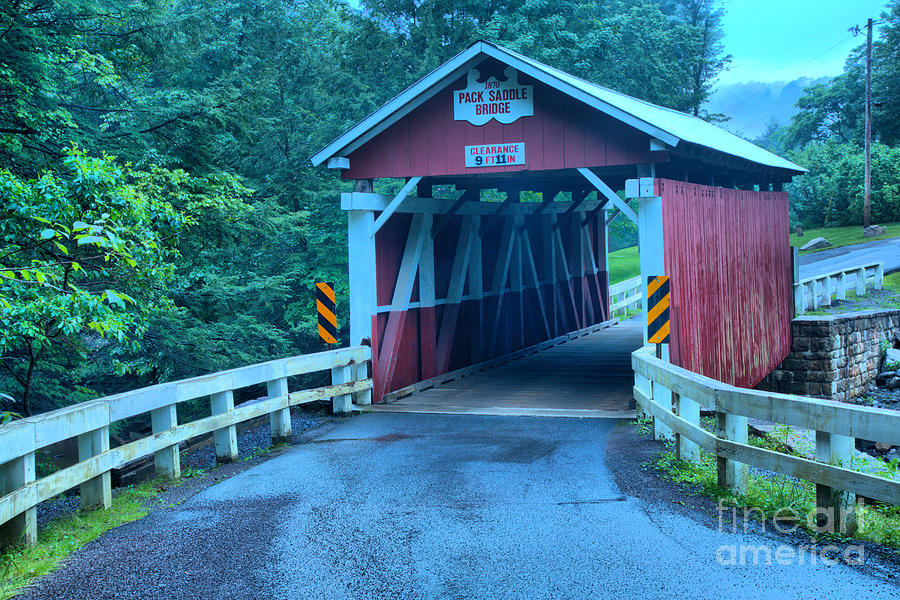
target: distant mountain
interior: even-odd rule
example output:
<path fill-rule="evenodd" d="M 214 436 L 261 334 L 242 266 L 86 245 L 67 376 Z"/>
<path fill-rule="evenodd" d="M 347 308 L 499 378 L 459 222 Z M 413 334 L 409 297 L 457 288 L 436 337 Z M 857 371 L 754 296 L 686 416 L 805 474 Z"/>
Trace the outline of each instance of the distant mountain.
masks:
<path fill-rule="evenodd" d="M 786 125 L 797 111 L 795 104 L 806 87 L 816 84 L 829 82 L 831 77 L 824 77 L 816 79 L 804 77 L 788 82 L 759 82 L 755 81 L 722 85 L 716 89 L 704 107 L 710 113 L 721 113 L 731 118 L 722 125 L 727 129 L 751 139 L 758 137 L 763 132 L 770 121 L 774 119 L 779 125 Z"/>

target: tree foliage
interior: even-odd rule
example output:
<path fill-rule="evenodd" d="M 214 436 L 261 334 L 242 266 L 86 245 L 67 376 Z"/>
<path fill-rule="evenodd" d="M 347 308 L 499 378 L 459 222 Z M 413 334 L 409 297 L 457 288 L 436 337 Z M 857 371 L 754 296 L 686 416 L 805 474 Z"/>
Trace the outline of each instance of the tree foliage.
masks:
<path fill-rule="evenodd" d="M 807 88 L 797 103 L 798 112 L 787 127 L 770 126 L 756 142 L 777 153 L 786 153 L 797 163 L 809 168 L 809 172 L 797 178 L 786 188 L 791 196 L 791 222 L 809 227 L 821 226 L 827 221 L 830 226 L 861 224 L 863 219 L 864 142 L 865 120 L 865 46 L 852 50 L 846 61 L 843 73 L 827 84 L 818 84 Z M 900 0 L 891 0 L 881 16 L 877 38 L 873 45 L 872 88 L 873 105 L 872 114 L 872 185 L 871 200 L 872 220 L 882 223 L 900 221 L 900 205 L 897 200 L 900 147 L 900 42 Z"/>
<path fill-rule="evenodd" d="M 346 326 L 346 221 L 335 200 L 347 186 L 334 173 L 310 167 L 307 157 L 398 92 L 479 38 L 490 39 L 606 86 L 680 110 L 696 113 L 728 59 L 721 54 L 721 8 L 716 0 L 520 0 L 505 4 L 473 0 L 364 0 L 358 8 L 338 0 L 12 0 L 0 6 L 0 159 L 5 207 L 15 218 L 4 224 L 5 270 L 15 274 L 0 280 L 7 304 L 0 381 L 0 408 L 21 408 L 22 401 L 41 410 L 129 388 L 319 349 L 312 284 L 326 279 L 337 283 L 339 326 Z"/>
<path fill-rule="evenodd" d="M 165 290 L 173 275 L 173 260 L 177 254 L 172 239 L 189 220 L 165 200 L 141 188 L 146 174 L 125 171 L 109 158 L 89 158 L 77 150 L 70 150 L 58 174 L 48 172 L 35 180 L 25 180 L 7 171 L 0 172 L 0 276 L 0 350 L 7 373 L 19 384 L 22 412 L 30 415 L 35 369 L 42 359 L 54 353 L 86 355 L 106 337 L 126 348 L 146 330 L 149 314 L 172 305 Z"/>

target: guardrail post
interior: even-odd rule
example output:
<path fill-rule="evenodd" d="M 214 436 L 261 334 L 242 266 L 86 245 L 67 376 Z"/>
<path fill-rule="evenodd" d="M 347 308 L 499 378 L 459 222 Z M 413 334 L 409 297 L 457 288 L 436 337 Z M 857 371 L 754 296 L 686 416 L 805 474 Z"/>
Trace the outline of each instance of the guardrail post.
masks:
<path fill-rule="evenodd" d="M 353 377 L 353 381 L 361 381 L 369 378 L 368 370 L 370 362 L 367 360 L 352 366 L 354 376 Z M 371 388 L 355 393 L 353 396 L 353 401 L 358 405 L 370 405 L 372 402 L 372 392 Z"/>
<path fill-rule="evenodd" d="M 810 282 L 810 308 L 813 310 L 817 310 L 819 306 L 819 282 L 815 280 Z"/>
<path fill-rule="evenodd" d="M 884 268 L 883 263 L 880 263 L 875 266 L 874 285 L 874 290 L 880 290 L 883 288 Z"/>
<path fill-rule="evenodd" d="M 794 296 L 794 316 L 802 315 L 806 311 L 805 292 L 805 286 L 802 284 L 794 284 L 793 288 Z"/>
<path fill-rule="evenodd" d="M 635 378 L 635 387 L 642 391 L 648 398 L 652 398 L 652 386 L 649 379 L 635 372 L 634 376 Z M 651 416 L 650 410 L 643 406 L 642 402 L 635 398 L 636 402 L 636 416 L 639 418 L 643 418 Z"/>
<path fill-rule="evenodd" d="M 658 405 L 672 412 L 672 392 L 659 383 L 652 381 L 652 397 L 654 402 Z M 665 439 L 668 440 L 675 440 L 675 433 L 667 426 L 658 419 L 654 419 L 653 429 L 654 435 L 654 439 L 659 440 Z"/>
<path fill-rule="evenodd" d="M 81 506 L 83 510 L 98 509 L 105 509 L 111 506 L 111 473 L 107 471 L 100 475 L 81 484 L 80 488 Z M 77 439 L 78 447 L 78 455 L 79 463 L 110 449 L 109 427 L 102 427 L 79 435 Z"/>
<path fill-rule="evenodd" d="M 865 266 L 857 270 L 856 294 L 861 297 L 865 295 L 866 285 L 866 271 Z"/>
<path fill-rule="evenodd" d="M 282 409 L 278 409 L 270 413 L 270 423 L 272 442 L 274 444 L 291 442 L 291 422 L 290 409 L 287 407 Z M 269 398 L 271 398 L 288 395 L 288 389 L 287 378 L 282 378 L 267 382 L 267 393 Z"/>
<path fill-rule="evenodd" d="M 214 438 L 216 457 L 216 462 L 220 464 L 229 463 L 237 460 L 239 454 L 238 451 L 236 431 L 236 425 L 231 425 L 214 431 Z M 211 407 L 211 414 L 214 415 L 229 413 L 234 410 L 234 398 L 232 389 L 220 393 L 214 394 L 210 397 Z"/>
<path fill-rule="evenodd" d="M 833 278 L 829 275 L 824 278 L 823 283 L 823 306 L 830 306 L 832 303 L 832 296 L 834 292 L 833 288 L 834 284 Z"/>
<path fill-rule="evenodd" d="M 350 394 L 344 394 L 332 397 L 332 411 L 334 415 L 345 416 L 352 413 L 352 403 Z M 331 368 L 331 375 L 332 385 L 338 385 L 352 381 L 355 365 L 346 365 Z"/>
<path fill-rule="evenodd" d="M 18 515 L 0 526 L 0 548 L 10 548 L 22 544 L 29 546 L 36 544 L 37 540 L 37 529 L 36 506 Z M 0 496 L 10 493 L 35 480 L 35 454 L 31 452 L 21 457 L 0 465 Z"/>
<path fill-rule="evenodd" d="M 699 403 L 679 394 L 673 394 L 674 402 L 676 413 L 679 417 L 698 427 L 700 426 L 700 407 Z M 676 457 L 680 460 L 695 462 L 699 461 L 700 457 L 700 447 L 694 442 L 679 434 L 676 434 Z"/>
<path fill-rule="evenodd" d="M 719 487 L 727 490 L 736 495 L 744 494 L 748 491 L 749 475 L 748 465 L 725 458 L 717 455 L 717 475 Z M 721 438 L 743 444 L 748 444 L 748 417 L 740 416 L 717 411 L 717 435 Z"/>
<path fill-rule="evenodd" d="M 857 522 L 855 509 L 856 495 L 842 490 L 823 485 L 816 484 L 816 505 L 815 524 L 819 532 L 839 533 L 843 535 L 852 535 L 856 530 Z M 854 438 L 820 431 L 816 431 L 816 442 L 815 457 L 816 461 L 849 468 L 855 446 Z"/>
<path fill-rule="evenodd" d="M 846 272 L 842 271 L 837 277 L 837 283 L 836 300 L 846 300 Z"/>
<path fill-rule="evenodd" d="M 177 443 L 155 452 L 154 457 L 155 474 L 159 477 L 174 479 L 180 477 L 180 451 Z M 177 427 L 177 412 L 175 403 L 151 411 L 152 434 L 158 434 Z"/>

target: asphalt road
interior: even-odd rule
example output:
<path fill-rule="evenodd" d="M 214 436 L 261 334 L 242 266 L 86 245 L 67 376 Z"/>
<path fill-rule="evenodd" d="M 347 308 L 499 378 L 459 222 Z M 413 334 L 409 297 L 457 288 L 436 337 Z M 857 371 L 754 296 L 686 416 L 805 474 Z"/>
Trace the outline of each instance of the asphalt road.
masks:
<path fill-rule="evenodd" d="M 607 463 L 606 440 L 623 431 L 611 420 L 393 414 L 370 414 L 350 419 L 314 440 L 206 489 L 180 505 L 156 511 L 144 519 L 113 530 L 75 554 L 62 569 L 29 593 L 29 598 L 134 598 L 336 599 L 666 598 L 897 598 L 900 588 L 848 566 L 816 564 L 721 566 L 716 553 L 722 545 L 763 545 L 774 549 L 778 539 L 758 534 L 723 533 L 674 509 L 672 497 L 650 501 L 623 493 Z"/>
<path fill-rule="evenodd" d="M 800 274 L 801 278 L 811 277 L 845 268 L 878 262 L 884 262 L 885 273 L 900 270 L 900 238 L 887 239 L 825 250 L 800 256 Z"/>

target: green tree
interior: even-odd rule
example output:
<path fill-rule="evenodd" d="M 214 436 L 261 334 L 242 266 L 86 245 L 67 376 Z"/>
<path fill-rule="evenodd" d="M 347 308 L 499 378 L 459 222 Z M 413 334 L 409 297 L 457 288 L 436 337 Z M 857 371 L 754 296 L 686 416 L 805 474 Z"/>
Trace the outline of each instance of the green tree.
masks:
<path fill-rule="evenodd" d="M 826 223 L 836 226 L 861 224 L 863 216 L 863 181 L 864 159 L 862 148 L 858 145 L 839 143 L 836 139 L 808 144 L 802 151 L 794 153 L 792 157 L 795 161 L 807 167 L 809 172 L 799 177 L 785 188 L 791 196 L 791 221 L 807 227 L 822 227 Z M 871 202 L 873 223 L 900 221 L 900 183 L 897 178 L 900 168 L 900 148 L 877 143 L 872 146 L 872 189 Z"/>
<path fill-rule="evenodd" d="M 692 52 L 687 60 L 690 74 L 690 87 L 688 91 L 689 111 L 696 116 L 702 116 L 701 107 L 709 97 L 720 73 L 725 70 L 731 61 L 731 56 L 724 53 L 724 33 L 722 22 L 725 10 L 719 0 L 666 0 L 663 10 L 669 14 L 673 14 L 690 27 L 690 33 L 693 44 Z M 719 121 L 722 115 L 714 115 Z"/>
<path fill-rule="evenodd" d="M 801 147 L 811 141 L 835 138 L 842 142 L 863 143 L 865 110 L 865 47 L 860 45 L 848 56 L 843 73 L 826 85 L 821 84 L 810 87 L 797 103 L 799 111 L 793 118 L 786 134 L 786 140 L 792 147 Z M 900 108 L 897 100 L 900 96 L 900 30 L 900 0 L 891 0 L 881 15 L 878 38 L 873 45 L 872 85 L 873 91 L 872 129 L 874 139 L 890 145 L 900 144 Z"/>
<path fill-rule="evenodd" d="M 35 180 L 25 180 L 7 171 L 0 172 L 0 267 L 0 362 L 6 374 L 18 384 L 18 403 L 23 414 L 31 414 L 35 375 L 44 360 L 55 354 L 85 354 L 108 337 L 124 345 L 135 343 L 145 330 L 149 313 L 171 305 L 165 291 L 173 276 L 174 238 L 189 220 L 167 202 L 151 194 L 143 193 L 139 181 L 147 175 L 120 168 L 110 157 L 91 158 L 76 150 L 70 150 L 63 162 L 64 170 L 58 174 L 47 173 Z"/>

